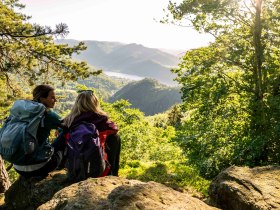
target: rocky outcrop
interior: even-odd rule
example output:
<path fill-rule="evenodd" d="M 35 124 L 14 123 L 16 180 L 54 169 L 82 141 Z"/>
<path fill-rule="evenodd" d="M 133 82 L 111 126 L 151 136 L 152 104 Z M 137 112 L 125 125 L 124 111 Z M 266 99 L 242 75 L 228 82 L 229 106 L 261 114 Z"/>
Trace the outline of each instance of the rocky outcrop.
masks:
<path fill-rule="evenodd" d="M 200 200 L 184 193 L 179 192 L 158 183 L 152 182 L 147 183 L 135 180 L 129 180 L 122 178 L 112 176 L 100 178 L 91 178 L 81 182 L 70 185 L 67 181 L 65 171 L 53 171 L 49 176 L 44 179 L 35 179 L 27 180 L 21 178 L 14 183 L 5 194 L 5 209 L 20 209 L 29 210 L 38 209 L 42 210 L 53 209 L 73 209 L 77 210 L 82 209 L 114 209 L 123 210 L 127 209 L 131 210 L 136 209 L 168 209 L 172 210 L 181 209 L 190 209 L 194 210 L 199 209 L 204 210 L 217 208 L 209 206 Z"/>
<path fill-rule="evenodd" d="M 244 167 L 238 167 L 232 166 L 219 174 L 213 181 L 209 189 L 209 195 L 212 203 L 219 207 L 223 209 L 230 210 L 257 210 L 280 209 L 280 166 L 276 166 L 258 167 L 252 169 Z"/>
<path fill-rule="evenodd" d="M 67 181 L 65 170 L 54 172 L 44 179 L 36 179 L 26 180 L 21 178 L 12 185 L 5 194 L 5 206 L 0 206 L 0 209 L 22 209 L 29 210 L 38 209 L 40 210 L 57 209 L 113 209 L 124 210 L 143 209 L 147 210 L 152 209 L 167 209 L 174 210 L 178 209 L 191 210 L 199 209 L 206 210 L 215 208 L 206 204 L 200 200 L 182 192 L 176 191 L 161 184 L 153 182 L 144 182 L 116 177 L 91 178 L 81 182 L 70 185 Z M 252 168 L 240 167 L 233 166 L 220 173 L 213 181 L 209 189 L 210 203 L 222 209 L 229 210 L 257 210 L 280 209 L 280 166 L 272 166 Z"/>
<path fill-rule="evenodd" d="M 52 172 L 49 176 L 43 179 L 34 178 L 30 179 L 26 179 L 20 178 L 16 181 L 11 186 L 5 193 L 5 205 L 4 209 L 18 209 L 31 210 L 35 209 L 42 204 L 50 200 L 56 192 L 70 184 L 67 181 L 66 173 L 63 169 L 62 171 L 56 171 Z"/>
<path fill-rule="evenodd" d="M 204 210 L 217 209 L 207 205 L 201 201 L 186 194 L 178 192 L 159 183 L 151 182 L 146 183 L 134 180 L 129 180 L 116 177 L 104 177 L 95 179 L 93 178 L 77 183 L 63 189 L 56 193 L 52 199 L 38 208 L 39 210 L 58 209 L 109 209 L 128 210 L 141 209 L 146 210 L 164 209 L 177 210 L 175 209 L 194 210 L 199 209 Z"/>

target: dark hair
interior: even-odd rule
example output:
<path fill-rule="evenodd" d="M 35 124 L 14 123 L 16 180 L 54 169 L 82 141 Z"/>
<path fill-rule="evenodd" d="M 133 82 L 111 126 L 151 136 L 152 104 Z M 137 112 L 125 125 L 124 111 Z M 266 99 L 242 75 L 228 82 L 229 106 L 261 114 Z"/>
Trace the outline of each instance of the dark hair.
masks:
<path fill-rule="evenodd" d="M 32 92 L 33 96 L 33 100 L 39 102 L 40 102 L 40 98 L 42 97 L 43 98 L 47 98 L 49 94 L 49 92 L 54 90 L 54 88 L 52 86 L 48 85 L 39 85 L 37 86 L 36 86 Z"/>

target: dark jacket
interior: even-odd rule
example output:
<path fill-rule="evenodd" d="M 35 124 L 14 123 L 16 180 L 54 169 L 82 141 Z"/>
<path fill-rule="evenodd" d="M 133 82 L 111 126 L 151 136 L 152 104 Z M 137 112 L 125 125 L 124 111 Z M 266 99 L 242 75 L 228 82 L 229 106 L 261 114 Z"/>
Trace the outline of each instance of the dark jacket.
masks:
<path fill-rule="evenodd" d="M 75 125 L 83 121 L 94 124 L 99 132 L 110 131 L 111 131 L 111 134 L 114 134 L 118 132 L 118 128 L 116 124 L 113 122 L 108 120 L 108 117 L 104 115 L 97 114 L 93 112 L 85 112 L 75 118 L 71 126 Z"/>

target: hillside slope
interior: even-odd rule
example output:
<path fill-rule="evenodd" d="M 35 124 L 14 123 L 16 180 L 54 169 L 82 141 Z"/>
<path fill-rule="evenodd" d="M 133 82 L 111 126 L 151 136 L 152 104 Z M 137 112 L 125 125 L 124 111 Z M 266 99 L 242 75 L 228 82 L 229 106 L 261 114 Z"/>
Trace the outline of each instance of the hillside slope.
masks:
<path fill-rule="evenodd" d="M 124 44 L 116 42 L 87 41 L 86 41 L 84 41 L 88 49 L 84 51 L 79 54 L 80 55 L 75 55 L 73 58 L 78 60 L 82 60 L 87 62 L 96 68 L 100 68 L 106 71 L 110 71 L 129 74 L 144 77 L 149 77 L 157 80 L 165 84 L 172 85 L 176 85 L 178 84 L 174 81 L 175 75 L 170 72 L 170 68 L 178 66 L 179 59 L 175 56 L 171 54 L 162 51 L 158 49 L 150 48 L 137 44 Z M 66 43 L 72 46 L 78 43 L 80 41 L 68 39 L 62 39 L 55 42 L 60 43 Z"/>
<path fill-rule="evenodd" d="M 143 79 L 143 80 L 135 82 L 130 83 L 122 88 L 122 89 L 116 92 L 109 100 L 111 102 L 122 99 L 126 99 L 131 103 L 133 108 L 138 108 L 142 111 L 147 115 L 152 115 L 163 112 L 170 108 L 173 104 L 181 103 L 181 96 L 178 88 L 173 88 L 165 86 L 160 84 L 156 81 L 151 79 Z"/>

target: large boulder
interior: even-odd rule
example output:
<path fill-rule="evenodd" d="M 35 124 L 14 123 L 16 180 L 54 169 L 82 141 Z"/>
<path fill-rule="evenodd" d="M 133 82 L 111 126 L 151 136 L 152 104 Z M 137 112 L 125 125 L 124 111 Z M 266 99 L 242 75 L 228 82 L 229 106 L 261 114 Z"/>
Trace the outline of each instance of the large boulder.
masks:
<path fill-rule="evenodd" d="M 257 210 L 280 209 L 280 166 L 273 166 L 250 168 L 244 167 L 240 167 L 232 166 L 219 174 L 213 181 L 210 186 L 209 191 L 210 201 L 215 205 L 223 209 L 232 210 Z"/>
<path fill-rule="evenodd" d="M 67 183 L 66 171 L 53 171 L 48 177 L 41 179 L 36 178 L 28 179 L 20 178 L 5 192 L 5 205 L 0 207 L 0 209 L 9 209 L 7 210 L 17 209 L 32 210 L 37 208 L 42 210 L 53 209 L 73 209 L 77 210 L 82 209 L 130 209 L 186 209 L 206 209 L 217 209 L 209 206 L 200 200 L 187 194 L 176 191 L 161 184 L 153 182 L 146 183 L 135 180 L 129 180 L 122 178 L 112 176 L 100 178 L 91 178 L 81 182 L 73 184 Z"/>
<path fill-rule="evenodd" d="M 5 193 L 5 204 L 4 209 L 18 209 L 31 210 L 35 209 L 42 204 L 50 200 L 56 192 L 70 184 L 67 181 L 66 171 L 62 170 L 58 171 L 51 172 L 49 176 L 43 179 L 37 178 L 28 179 L 20 178 L 13 183 L 9 189 Z"/>
<path fill-rule="evenodd" d="M 64 209 L 73 209 L 77 210 L 82 209 L 101 209 L 136 210 L 143 209 L 144 210 L 155 209 L 164 209 L 177 210 L 175 209 L 194 210 L 199 209 L 204 210 L 217 209 L 207 205 L 200 200 L 183 193 L 176 191 L 161 184 L 153 182 L 146 183 L 134 180 L 129 180 L 117 177 L 111 177 L 95 178 L 91 178 L 64 188 L 55 194 L 52 199 L 38 208 L 40 210 L 57 209 L 55 210 Z"/>

